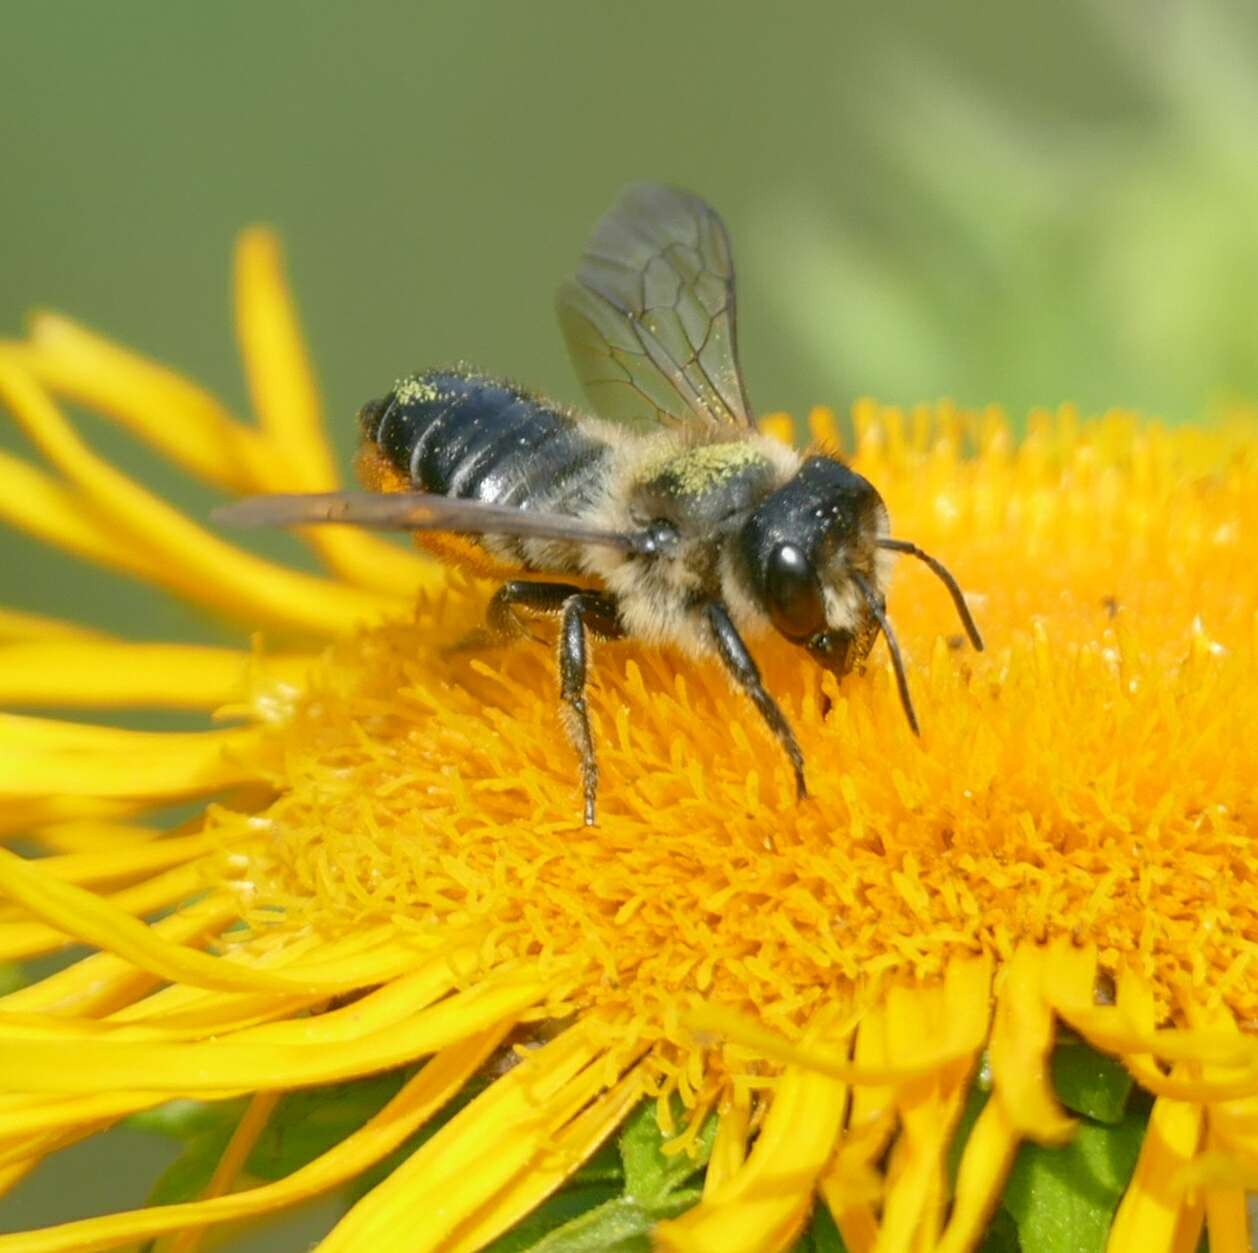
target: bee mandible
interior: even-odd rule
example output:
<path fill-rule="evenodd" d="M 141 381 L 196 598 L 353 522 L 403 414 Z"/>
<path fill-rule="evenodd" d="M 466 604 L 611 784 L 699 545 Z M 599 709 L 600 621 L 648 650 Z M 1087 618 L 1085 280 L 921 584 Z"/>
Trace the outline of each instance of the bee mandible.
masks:
<path fill-rule="evenodd" d="M 487 609 L 488 633 L 502 642 L 522 634 L 522 614 L 557 617 L 561 714 L 581 763 L 584 822 L 595 823 L 598 770 L 586 701 L 587 639 L 637 638 L 697 656 L 714 655 L 759 712 L 791 763 L 799 797 L 806 796 L 804 760 L 791 726 L 766 687 L 745 639 L 774 629 L 840 678 L 866 657 L 880 632 L 886 640 L 904 713 L 915 734 L 919 729 L 898 644 L 886 612 L 885 591 L 895 553 L 922 560 L 944 582 L 974 648 L 983 643 L 959 586 L 942 564 L 908 541 L 891 537 L 887 510 L 875 486 L 831 454 L 803 454 L 756 430 L 740 372 L 736 340 L 734 271 L 728 235 L 717 213 L 696 195 L 661 184 L 630 185 L 596 227 L 572 279 L 558 289 L 558 312 L 565 339 L 595 416 L 571 411 L 510 384 L 462 367 L 414 373 L 362 408 L 359 474 L 369 491 L 252 497 L 224 507 L 215 516 L 230 524 L 293 526 L 327 523 L 410 530 L 435 554 L 502 581 Z"/>

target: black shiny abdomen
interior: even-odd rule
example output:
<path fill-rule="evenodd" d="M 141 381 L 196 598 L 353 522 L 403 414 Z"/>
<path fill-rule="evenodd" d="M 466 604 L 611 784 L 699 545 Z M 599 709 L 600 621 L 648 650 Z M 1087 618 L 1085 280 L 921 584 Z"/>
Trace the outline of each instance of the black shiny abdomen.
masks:
<path fill-rule="evenodd" d="M 404 379 L 386 396 L 365 406 L 359 416 L 364 434 L 417 491 L 561 513 L 575 513 L 587 504 L 596 490 L 611 449 L 582 430 L 575 419 L 510 384 L 459 370 L 434 370 Z"/>

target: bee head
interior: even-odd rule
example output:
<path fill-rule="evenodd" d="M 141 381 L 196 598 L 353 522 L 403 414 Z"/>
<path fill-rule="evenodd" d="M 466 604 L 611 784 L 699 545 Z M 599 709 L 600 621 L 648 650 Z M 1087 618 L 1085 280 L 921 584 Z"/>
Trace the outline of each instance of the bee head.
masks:
<path fill-rule="evenodd" d="M 780 634 L 804 648 L 823 666 L 841 677 L 864 659 L 879 632 L 886 558 L 881 557 L 878 541 L 888 535 L 887 511 L 873 484 L 832 457 L 815 456 L 807 458 L 795 476 L 761 503 L 744 526 L 739 540 L 743 567 L 756 599 Z"/>
<path fill-rule="evenodd" d="M 886 637 L 902 705 L 912 731 L 919 732 L 899 647 L 885 612 L 886 565 L 892 552 L 910 555 L 927 565 L 947 588 L 962 624 L 976 651 L 984 648 L 981 637 L 957 581 L 941 563 L 909 541 L 889 538 L 887 510 L 873 484 L 831 457 L 815 456 L 806 459 L 795 476 L 761 503 L 747 521 L 739 537 L 743 570 L 756 600 L 782 635 L 803 647 L 825 668 L 842 677 L 866 656 L 880 632 Z"/>

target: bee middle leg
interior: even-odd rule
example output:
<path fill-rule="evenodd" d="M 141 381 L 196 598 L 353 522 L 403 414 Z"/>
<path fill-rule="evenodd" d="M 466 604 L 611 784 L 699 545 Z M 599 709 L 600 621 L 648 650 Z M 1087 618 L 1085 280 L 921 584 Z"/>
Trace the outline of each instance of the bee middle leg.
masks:
<path fill-rule="evenodd" d="M 603 639 L 621 638 L 625 634 L 614 599 L 603 593 L 576 591 L 563 602 L 558 652 L 561 697 L 565 710 L 566 730 L 581 759 L 585 826 L 595 825 L 598 770 L 585 695 L 587 671 L 586 629 Z"/>
<path fill-rule="evenodd" d="M 714 600 L 706 605 L 705 612 L 716 650 L 731 677 L 752 701 L 784 750 L 793 767 L 798 796 L 801 800 L 807 796 L 803 756 L 790 725 L 777 703 L 764 686 L 756 663 L 723 604 Z"/>
<path fill-rule="evenodd" d="M 517 608 L 536 614 L 558 615 L 569 597 L 582 591 L 578 586 L 564 583 L 523 580 L 511 580 L 500 586 L 491 599 L 486 610 L 485 627 L 474 629 L 454 646 L 454 652 L 468 652 L 498 646 L 526 637 L 542 642 L 529 631 L 522 620 Z"/>

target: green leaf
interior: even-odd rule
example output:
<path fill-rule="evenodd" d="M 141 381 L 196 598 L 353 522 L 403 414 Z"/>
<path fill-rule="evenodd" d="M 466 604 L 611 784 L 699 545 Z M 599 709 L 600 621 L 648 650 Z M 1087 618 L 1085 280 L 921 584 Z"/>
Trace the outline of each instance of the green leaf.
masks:
<path fill-rule="evenodd" d="M 1071 1110 L 1107 1124 L 1119 1123 L 1122 1119 L 1134 1081 L 1128 1071 L 1115 1059 L 1100 1053 L 1077 1038 L 1061 1040 L 1053 1051 L 1051 1065 L 1054 1087 L 1061 1102 Z"/>
<path fill-rule="evenodd" d="M 361 1127 L 395 1096 L 413 1072 L 399 1070 L 347 1083 L 297 1091 L 284 1095 L 248 1157 L 248 1173 L 265 1180 L 275 1180 L 290 1174 L 332 1148 Z"/>
<path fill-rule="evenodd" d="M 619 1199 L 619 1188 L 605 1183 L 584 1186 L 569 1186 L 552 1196 L 509 1231 L 487 1246 L 483 1253 L 519 1253 L 534 1249 L 543 1238 L 589 1211 Z"/>
<path fill-rule="evenodd" d="M 981 1243 L 978 1247 L 978 1253 L 1021 1253 L 1017 1224 L 1007 1210 L 1000 1208 L 994 1215 Z"/>
<path fill-rule="evenodd" d="M 571 1184 L 613 1183 L 622 1186 L 624 1179 L 624 1169 L 619 1149 L 616 1143 L 608 1141 L 571 1177 Z"/>
<path fill-rule="evenodd" d="M 190 1141 L 208 1132 L 226 1127 L 233 1128 L 239 1121 L 248 1102 L 243 1098 L 216 1102 L 178 1099 L 132 1115 L 125 1120 L 128 1127 L 184 1141 Z"/>
<path fill-rule="evenodd" d="M 631 1197 L 619 1197 L 585 1213 L 551 1232 L 529 1248 L 529 1253 L 649 1253 L 651 1247 L 650 1232 L 654 1222 L 681 1214 L 697 1203 L 701 1195 L 697 1188 L 673 1192 L 650 1209 Z"/>
<path fill-rule="evenodd" d="M 1109 1125 L 1085 1120 L 1079 1125 L 1072 1141 L 1059 1148 L 1047 1148 L 1025 1143 L 1017 1155 L 1004 1195 L 1004 1205 L 1015 1222 L 1021 1248 L 1036 1253 L 1101 1253 L 1117 1204 L 1132 1174 L 1146 1127 L 1146 1110 L 1132 1107 L 1118 1124 Z"/>
<path fill-rule="evenodd" d="M 186 1141 L 182 1153 L 159 1177 L 149 1194 L 149 1205 L 163 1205 L 195 1200 L 203 1194 L 231 1137 L 233 1126 L 223 1126 Z"/>
<path fill-rule="evenodd" d="M 384 1179 L 473 1100 L 486 1087 L 487 1081 L 482 1078 L 474 1078 L 452 1100 L 393 1152 L 345 1185 L 344 1193 L 347 1204 L 352 1205 Z"/>
<path fill-rule="evenodd" d="M 792 1253 L 847 1253 L 847 1248 L 828 1206 L 819 1198 L 816 1203 L 808 1226 L 793 1247 Z"/>
<path fill-rule="evenodd" d="M 658 1125 L 655 1101 L 646 1101 L 641 1104 L 628 1121 L 620 1139 L 620 1152 L 623 1163 L 626 1195 L 649 1209 L 655 1207 L 704 1165 L 710 1156 L 717 1121 L 715 1115 L 708 1116 L 693 1145 L 693 1153 L 664 1154 L 663 1149 L 665 1138 Z"/>

